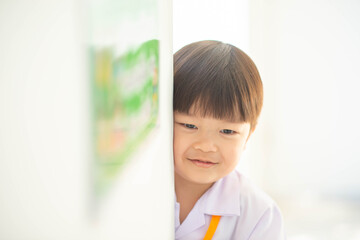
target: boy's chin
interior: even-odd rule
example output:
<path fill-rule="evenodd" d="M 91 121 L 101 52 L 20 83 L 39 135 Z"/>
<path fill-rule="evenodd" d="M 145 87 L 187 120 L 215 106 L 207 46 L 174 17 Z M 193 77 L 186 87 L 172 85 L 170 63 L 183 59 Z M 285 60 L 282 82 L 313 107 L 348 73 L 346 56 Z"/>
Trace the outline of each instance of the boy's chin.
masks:
<path fill-rule="evenodd" d="M 188 183 L 188 184 L 203 185 L 210 185 L 210 186 L 216 182 L 218 180 L 220 180 L 216 177 L 209 178 L 211 177 L 208 176 L 203 176 L 203 177 L 198 175 L 194 177 L 184 176 L 175 172 L 176 173 L 174 174 L 178 176 L 175 176 L 175 181 L 181 182 L 184 181 Z"/>

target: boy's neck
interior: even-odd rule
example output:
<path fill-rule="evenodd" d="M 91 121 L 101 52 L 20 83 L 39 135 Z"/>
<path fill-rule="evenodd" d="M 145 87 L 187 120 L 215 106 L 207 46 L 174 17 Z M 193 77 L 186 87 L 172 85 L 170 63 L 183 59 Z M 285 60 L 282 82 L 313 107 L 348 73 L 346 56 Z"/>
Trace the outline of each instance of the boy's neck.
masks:
<path fill-rule="evenodd" d="M 180 176 L 175 172 L 175 189 L 177 201 L 180 205 L 180 223 L 184 222 L 183 221 L 189 213 L 196 203 L 199 198 L 215 183 L 203 184 L 199 184 L 191 182 L 185 179 Z"/>
<path fill-rule="evenodd" d="M 177 198 L 181 197 L 185 195 L 186 196 L 190 195 L 197 199 L 198 199 L 215 183 L 200 184 L 191 182 L 183 178 L 176 173 L 175 174 L 175 190 L 177 197 Z"/>

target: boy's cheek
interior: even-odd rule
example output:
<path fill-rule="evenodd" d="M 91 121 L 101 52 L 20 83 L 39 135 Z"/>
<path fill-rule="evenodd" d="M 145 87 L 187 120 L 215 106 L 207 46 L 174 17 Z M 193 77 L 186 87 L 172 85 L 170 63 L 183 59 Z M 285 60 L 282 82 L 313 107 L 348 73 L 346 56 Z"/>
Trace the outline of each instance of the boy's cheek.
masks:
<path fill-rule="evenodd" d="M 183 152 L 184 145 L 181 143 L 183 142 L 182 139 L 177 136 L 178 137 L 174 137 L 173 146 L 174 156 L 178 156 L 181 152 Z"/>

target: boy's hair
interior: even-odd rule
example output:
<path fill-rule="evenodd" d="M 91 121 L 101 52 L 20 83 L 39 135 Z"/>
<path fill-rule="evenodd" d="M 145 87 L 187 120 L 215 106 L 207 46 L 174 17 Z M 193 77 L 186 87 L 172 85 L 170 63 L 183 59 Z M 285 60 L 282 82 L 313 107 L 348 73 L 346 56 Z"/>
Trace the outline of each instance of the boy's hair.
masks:
<path fill-rule="evenodd" d="M 232 45 L 223 43 L 218 41 L 201 41 L 187 45 L 175 53 L 174 58 L 174 92 L 173 111 L 190 114 L 194 110 L 203 117 L 213 117 L 217 119 L 224 119 L 235 122 L 249 122 L 251 127 L 250 132 L 254 130 L 256 126 L 258 117 L 261 111 L 263 100 L 263 87 L 259 73 L 253 61 L 244 52 Z"/>

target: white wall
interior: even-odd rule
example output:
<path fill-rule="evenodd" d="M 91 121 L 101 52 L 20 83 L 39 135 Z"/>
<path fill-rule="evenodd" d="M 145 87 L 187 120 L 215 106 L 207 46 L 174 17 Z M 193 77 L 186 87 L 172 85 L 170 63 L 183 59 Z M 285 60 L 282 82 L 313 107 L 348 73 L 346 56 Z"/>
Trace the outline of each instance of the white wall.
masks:
<path fill-rule="evenodd" d="M 0 53 L 0 189 L 0 239 L 78 239 L 85 224 L 88 187 L 86 182 L 88 162 L 87 148 L 88 130 L 88 114 L 87 93 L 88 88 L 84 74 L 83 50 L 80 41 L 81 29 L 77 20 L 78 8 L 73 1 L 1 1 L 0 14 Z"/>
<path fill-rule="evenodd" d="M 171 33 L 172 29 L 171 1 L 163 0 L 159 4 L 160 39 L 159 112 L 159 128 L 154 130 L 143 145 L 132 158 L 126 166 L 111 192 L 100 204 L 99 215 L 96 223 L 101 237 L 98 239 L 174 239 L 174 199 L 173 176 L 172 145 L 172 90 L 173 86 L 172 77 L 172 37 Z"/>
<path fill-rule="evenodd" d="M 146 158 L 136 159 L 125 175 L 118 179 L 117 186 L 102 204 L 98 214 L 94 214 L 91 204 L 89 171 L 91 162 L 90 149 L 90 108 L 89 104 L 90 82 L 87 75 L 85 35 L 86 23 L 83 18 L 86 7 L 85 2 L 72 0 L 58 1 L 39 0 L 31 1 L 6 1 L 0 1 L 0 179 L 0 238 L 9 240 L 14 239 L 121 239 L 150 239 L 171 239 L 173 232 L 173 192 L 172 188 L 171 137 L 171 81 L 164 81 L 172 78 L 171 67 L 172 56 L 171 43 L 171 4 L 166 1 L 161 2 L 161 47 L 160 57 L 171 66 L 160 71 L 160 82 L 164 83 L 160 89 L 160 132 L 151 144 L 157 148 L 144 148 L 144 154 L 150 154 Z M 139 167 L 144 175 L 146 182 L 139 180 Z M 152 171 L 147 171 L 144 166 L 150 167 Z"/>
<path fill-rule="evenodd" d="M 251 2 L 250 25 L 251 32 L 250 49 L 262 75 L 264 85 L 265 97 L 260 130 L 264 158 L 258 161 L 258 167 L 263 169 L 264 174 L 262 178 L 263 185 L 278 201 L 284 213 L 289 239 L 360 239 L 360 218 L 360 179 L 358 174 L 360 155 L 358 144 L 360 113 L 357 106 L 360 101 L 358 90 L 360 86 L 360 70 L 358 66 L 360 61 L 360 2 L 349 0 L 342 1 L 278 0 L 271 1 L 256 0 Z"/>
<path fill-rule="evenodd" d="M 290 191 L 295 188 L 319 190 L 329 193 L 344 192 L 358 194 L 352 190 L 360 188 L 360 179 L 357 172 L 359 166 L 360 152 L 357 146 L 360 129 L 358 125 L 360 118 L 360 113 L 357 109 L 357 105 L 360 101 L 358 90 L 360 86 L 359 81 L 360 70 L 357 66 L 360 60 L 360 18 L 357 13 L 360 9 L 360 4 L 356 1 L 274 1 L 260 1 L 254 1 L 251 21 L 252 33 L 251 48 L 262 72 L 265 86 L 265 102 L 263 116 L 266 123 L 267 153 L 271 162 L 268 166 L 269 174 L 273 177 L 268 179 L 269 186 L 278 187 L 285 187 Z"/>
<path fill-rule="evenodd" d="M 174 52 L 186 45 L 193 42 L 203 40 L 217 40 L 235 45 L 245 51 L 248 51 L 249 29 L 249 8 L 248 0 L 225 0 L 221 1 L 211 0 L 199 0 L 195 1 L 187 0 L 173 0 L 173 36 Z"/>

